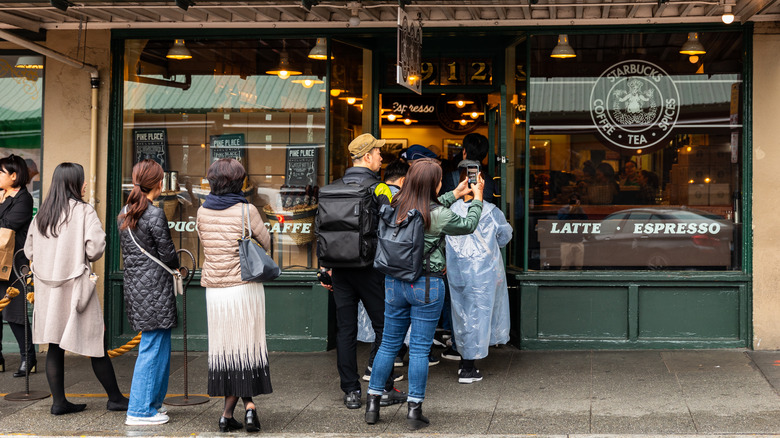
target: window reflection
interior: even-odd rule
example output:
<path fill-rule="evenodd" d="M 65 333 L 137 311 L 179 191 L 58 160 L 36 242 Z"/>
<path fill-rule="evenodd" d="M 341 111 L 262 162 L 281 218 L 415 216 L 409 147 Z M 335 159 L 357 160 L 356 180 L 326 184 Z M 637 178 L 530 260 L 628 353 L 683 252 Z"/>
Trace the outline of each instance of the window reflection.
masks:
<path fill-rule="evenodd" d="M 140 159 L 151 158 L 161 163 L 166 171 L 165 190 L 156 203 L 164 209 L 176 246 L 188 249 L 196 256 L 199 267 L 204 257 L 194 226 L 198 208 L 210 190 L 206 176 L 207 169 L 214 160 L 224 157 L 236 158 L 245 166 L 248 176 L 242 191 L 249 201 L 257 206 L 272 234 L 272 255 L 284 270 L 311 269 L 316 266 L 313 223 L 317 202 L 318 187 L 324 184 L 325 166 L 325 109 L 326 105 L 325 62 L 307 57 L 317 40 L 313 38 L 289 40 L 233 40 L 185 41 L 186 46 L 193 58 L 185 60 L 172 60 L 166 57 L 174 40 L 130 40 L 126 41 L 123 134 L 123 191 L 125 196 L 131 189 L 131 166 Z M 276 73 L 280 66 L 287 66 L 287 74 Z"/>
<path fill-rule="evenodd" d="M 561 60 L 548 57 L 555 42 L 554 36 L 540 36 L 532 38 L 532 71 L 537 75 L 529 79 L 530 154 L 529 221 L 529 268 L 534 269 L 739 269 L 741 225 L 738 221 L 740 181 L 740 136 L 741 60 L 739 50 L 712 51 L 699 57 L 696 64 L 678 52 L 685 34 L 638 34 L 572 36 L 572 45 L 578 48 L 578 58 Z M 740 33 L 700 34 L 705 46 L 741 45 Z M 587 44 L 588 40 L 600 41 L 596 46 Z"/>

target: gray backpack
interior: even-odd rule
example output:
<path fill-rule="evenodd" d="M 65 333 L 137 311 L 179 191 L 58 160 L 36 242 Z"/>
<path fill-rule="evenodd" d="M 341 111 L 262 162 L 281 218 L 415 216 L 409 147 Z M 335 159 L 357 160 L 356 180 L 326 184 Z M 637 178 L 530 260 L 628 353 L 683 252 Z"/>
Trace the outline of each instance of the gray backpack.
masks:
<path fill-rule="evenodd" d="M 423 218 L 419 211 L 414 209 L 409 211 L 402 222 L 397 223 L 397 214 L 394 208 L 388 205 L 383 205 L 380 209 L 380 215 L 376 255 L 374 259 L 374 268 L 387 275 L 399 280 L 410 282 L 415 282 L 421 275 L 426 275 L 426 302 L 429 302 L 428 296 L 430 272 L 429 267 L 430 256 L 440 246 L 444 236 L 440 237 L 436 244 L 426 251 L 424 237 L 425 231 Z"/>

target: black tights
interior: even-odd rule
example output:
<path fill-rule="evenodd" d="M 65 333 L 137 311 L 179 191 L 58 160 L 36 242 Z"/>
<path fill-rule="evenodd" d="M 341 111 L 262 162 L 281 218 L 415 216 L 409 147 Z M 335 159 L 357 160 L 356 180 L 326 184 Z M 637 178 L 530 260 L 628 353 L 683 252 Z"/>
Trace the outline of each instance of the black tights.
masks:
<path fill-rule="evenodd" d="M 238 401 L 239 397 L 235 396 L 225 396 L 225 406 L 223 414 L 224 418 L 232 418 L 236 406 Z M 241 397 L 242 400 L 246 409 L 255 409 L 254 403 L 251 397 Z M 251 408 L 249 407 L 251 404 Z"/>
<path fill-rule="evenodd" d="M 64 406 L 69 404 L 65 397 L 64 374 L 64 350 L 57 344 L 49 344 L 49 349 L 46 358 L 46 374 L 50 389 L 52 394 L 54 406 Z M 113 367 L 107 354 L 102 357 L 92 357 L 91 360 L 93 371 L 108 395 L 109 401 L 120 403 L 124 400 L 124 396 L 119 389 Z"/>

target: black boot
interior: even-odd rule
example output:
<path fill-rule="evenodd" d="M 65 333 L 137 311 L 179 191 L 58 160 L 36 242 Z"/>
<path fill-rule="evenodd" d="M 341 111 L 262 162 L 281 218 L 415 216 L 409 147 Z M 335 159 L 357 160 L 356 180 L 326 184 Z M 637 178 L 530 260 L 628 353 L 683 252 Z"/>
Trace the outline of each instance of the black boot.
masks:
<path fill-rule="evenodd" d="M 367 424 L 376 424 L 379 419 L 381 395 L 376 395 L 368 394 L 367 396 L 366 409 L 365 420 Z"/>
<path fill-rule="evenodd" d="M 0 372 L 5 372 L 5 361 L 3 356 L 1 352 L 0 353 Z"/>
<path fill-rule="evenodd" d="M 13 377 L 25 377 L 29 368 L 29 373 L 36 373 L 37 369 L 37 361 L 33 360 L 34 361 L 23 360 L 20 365 L 19 369 L 13 374 Z"/>
<path fill-rule="evenodd" d="M 422 402 L 408 402 L 407 425 L 410 430 L 416 430 L 429 425 L 429 419 L 422 414 Z"/>

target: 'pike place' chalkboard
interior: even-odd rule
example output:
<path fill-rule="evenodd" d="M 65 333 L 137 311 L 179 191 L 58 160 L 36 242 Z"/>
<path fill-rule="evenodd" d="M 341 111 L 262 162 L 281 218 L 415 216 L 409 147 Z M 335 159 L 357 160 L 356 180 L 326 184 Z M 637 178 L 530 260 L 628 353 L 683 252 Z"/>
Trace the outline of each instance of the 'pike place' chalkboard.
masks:
<path fill-rule="evenodd" d="M 169 171 L 169 160 L 167 144 L 167 132 L 165 128 L 158 128 L 154 129 L 133 129 L 132 133 L 133 139 L 135 164 L 145 159 L 152 159 L 161 165 L 164 170 Z"/>
<path fill-rule="evenodd" d="M 214 135 L 210 136 L 210 147 L 211 163 L 223 158 L 233 158 L 245 165 L 245 158 L 246 154 L 245 143 L 245 137 L 243 133 L 236 134 L 232 134 Z"/>
<path fill-rule="evenodd" d="M 286 163 L 285 184 L 294 187 L 304 187 L 308 185 L 315 186 L 317 177 L 317 164 L 318 146 L 288 146 L 286 153 Z"/>

